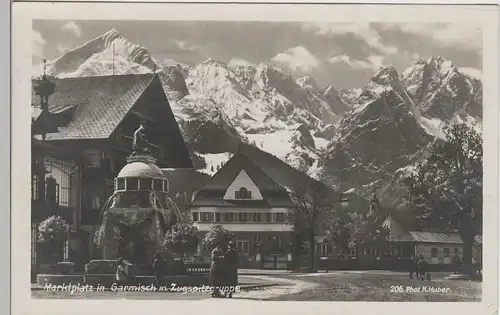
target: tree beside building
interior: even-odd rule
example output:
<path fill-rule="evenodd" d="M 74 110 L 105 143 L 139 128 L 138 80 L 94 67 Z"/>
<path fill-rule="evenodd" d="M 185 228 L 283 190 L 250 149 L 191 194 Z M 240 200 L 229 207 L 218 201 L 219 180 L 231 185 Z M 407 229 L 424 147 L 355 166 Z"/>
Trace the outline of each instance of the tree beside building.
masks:
<path fill-rule="evenodd" d="M 433 227 L 446 231 L 453 232 L 458 231 L 464 244 L 463 260 L 464 272 L 469 273 L 472 262 L 472 255 L 475 235 L 482 233 L 482 218 L 483 146 L 482 136 L 464 124 L 455 124 L 445 132 L 446 141 L 436 142 L 431 155 L 425 162 L 420 165 L 415 173 L 408 178 L 409 195 L 412 202 L 422 213 L 422 217 Z"/>

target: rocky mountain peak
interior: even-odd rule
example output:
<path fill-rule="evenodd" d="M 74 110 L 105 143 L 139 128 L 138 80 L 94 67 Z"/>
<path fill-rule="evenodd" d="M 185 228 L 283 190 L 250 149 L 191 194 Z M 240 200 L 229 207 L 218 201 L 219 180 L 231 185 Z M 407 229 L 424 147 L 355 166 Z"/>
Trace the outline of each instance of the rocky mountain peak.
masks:
<path fill-rule="evenodd" d="M 354 105 L 359 98 L 363 90 L 360 88 L 352 88 L 350 89 L 341 89 L 338 93 L 346 105 L 350 106 Z"/>
<path fill-rule="evenodd" d="M 232 68 L 255 68 L 256 66 L 256 65 L 250 62 L 243 59 L 235 58 L 234 58 L 229 61 L 228 66 Z"/>
<path fill-rule="evenodd" d="M 324 91 L 322 95 L 325 100 L 330 106 L 333 112 L 339 116 L 345 113 L 349 108 L 349 106 L 340 94 L 333 85 L 329 85 Z"/>
<path fill-rule="evenodd" d="M 219 67 L 227 68 L 227 64 L 219 60 L 213 59 L 214 58 L 209 58 L 207 59 L 200 64 L 203 65 L 207 65 Z"/>
<path fill-rule="evenodd" d="M 424 116 L 433 119 L 438 119 L 442 121 L 447 121 L 455 117 L 456 114 L 464 111 L 477 117 L 481 117 L 482 91 L 482 84 L 478 81 L 462 74 L 451 61 L 439 56 L 429 58 L 424 61 L 420 60 L 405 70 L 402 75 L 402 82 L 407 88 L 409 94 Z"/>
<path fill-rule="evenodd" d="M 114 40 L 118 38 L 122 37 L 120 33 L 116 28 L 113 28 L 111 29 L 100 36 L 108 45 Z"/>
<path fill-rule="evenodd" d="M 188 65 L 166 60 L 158 67 L 159 75 L 185 139 L 191 149 L 203 160 L 217 159 L 218 155 L 235 149 L 239 142 L 250 143 L 309 175 L 346 190 L 353 189 L 364 190 L 375 182 L 393 183 L 394 175 L 413 164 L 435 139 L 441 125 L 457 120 L 457 116 L 463 120 L 480 120 L 482 109 L 482 87 L 480 82 L 461 74 L 451 62 L 441 57 L 418 60 L 400 75 L 392 65 L 382 67 L 364 87 L 339 91 L 332 85 L 322 90 L 312 76 L 296 79 L 275 66 L 263 63 L 257 65 L 235 58 L 227 63 L 210 58 L 196 65 Z M 159 65 L 146 48 L 130 43 L 117 29 L 112 29 L 65 54 L 53 62 L 54 73 L 68 76 L 109 75 L 113 66 L 116 74 L 150 73 L 155 64 Z"/>
<path fill-rule="evenodd" d="M 371 81 L 380 85 L 387 85 L 392 86 L 396 83 L 399 82 L 399 76 L 397 71 L 395 67 L 391 65 L 386 65 L 388 66 L 384 66 L 372 77 Z"/>
<path fill-rule="evenodd" d="M 115 74 L 146 73 L 151 72 L 158 64 L 155 59 L 151 56 L 147 49 L 138 45 L 132 43 L 122 36 L 117 29 L 114 28 L 101 35 L 67 52 L 58 58 L 50 62 L 48 68 L 49 74 L 61 77 L 74 77 L 104 75 L 110 75 L 114 69 Z"/>
<path fill-rule="evenodd" d="M 317 83 L 313 77 L 309 76 L 304 76 L 296 80 L 297 84 L 303 88 L 310 91 L 314 92 L 318 92 L 319 90 Z"/>

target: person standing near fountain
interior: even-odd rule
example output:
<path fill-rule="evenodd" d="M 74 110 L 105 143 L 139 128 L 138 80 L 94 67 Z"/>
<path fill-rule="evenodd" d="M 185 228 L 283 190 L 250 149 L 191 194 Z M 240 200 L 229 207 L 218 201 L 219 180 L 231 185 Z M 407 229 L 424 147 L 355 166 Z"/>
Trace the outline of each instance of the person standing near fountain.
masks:
<path fill-rule="evenodd" d="M 224 252 L 219 242 L 218 241 L 216 247 L 212 250 L 211 257 L 212 261 L 211 266 L 209 278 L 210 278 L 210 286 L 212 286 L 214 290 L 213 289 L 212 297 L 221 297 L 221 294 L 219 288 L 223 284 L 224 280 Z"/>
<path fill-rule="evenodd" d="M 116 274 L 116 281 L 121 285 L 126 285 L 128 282 L 128 276 L 126 271 L 126 267 L 123 258 L 119 257 L 117 261 Z"/>
<path fill-rule="evenodd" d="M 163 285 L 163 278 L 165 270 L 166 265 L 164 259 L 162 258 L 160 253 L 156 253 L 155 258 L 153 262 L 153 267 L 155 279 L 155 285 L 157 288 Z"/>
<path fill-rule="evenodd" d="M 238 261 L 239 255 L 234 246 L 234 242 L 230 241 L 226 252 L 224 256 L 225 268 L 225 281 L 224 285 L 229 287 L 229 291 L 225 293 L 226 297 L 232 298 L 232 294 L 238 284 Z"/>

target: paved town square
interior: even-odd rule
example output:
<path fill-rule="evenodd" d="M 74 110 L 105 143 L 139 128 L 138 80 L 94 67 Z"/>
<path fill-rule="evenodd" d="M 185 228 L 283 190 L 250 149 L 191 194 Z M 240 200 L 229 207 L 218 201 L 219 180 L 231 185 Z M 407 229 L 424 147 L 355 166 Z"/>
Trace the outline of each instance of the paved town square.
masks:
<path fill-rule="evenodd" d="M 239 276 L 242 290 L 234 295 L 233 299 L 285 301 L 439 301 L 444 302 L 467 301 L 481 301 L 481 282 L 458 280 L 444 280 L 445 273 L 435 275 L 435 279 L 428 281 L 423 281 L 415 279 L 410 280 L 407 273 L 384 271 L 331 271 L 327 273 L 320 272 L 311 274 L 296 274 L 280 272 Z M 168 300 L 198 300 L 211 299 L 210 293 L 152 292 L 114 292 L 110 291 L 98 292 L 79 292 L 71 294 L 67 292 L 49 292 L 40 288 L 32 290 L 32 298 L 113 299 Z"/>

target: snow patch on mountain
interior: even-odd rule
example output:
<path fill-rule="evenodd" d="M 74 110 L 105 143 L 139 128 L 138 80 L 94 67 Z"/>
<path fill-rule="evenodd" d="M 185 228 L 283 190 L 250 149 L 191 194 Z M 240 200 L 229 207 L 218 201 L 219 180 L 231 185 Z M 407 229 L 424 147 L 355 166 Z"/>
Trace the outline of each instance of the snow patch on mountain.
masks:
<path fill-rule="evenodd" d="M 115 74 L 145 73 L 147 67 L 150 71 L 156 67 L 159 63 L 149 53 L 147 49 L 136 44 L 132 43 L 125 38 L 114 28 L 102 35 L 87 42 L 82 45 L 67 52 L 58 58 L 48 63 L 47 68 L 47 72 L 51 75 L 63 77 L 91 75 L 110 75 L 112 72 L 113 58 L 115 66 Z"/>
<path fill-rule="evenodd" d="M 246 142 L 273 155 L 304 173 L 343 189 L 367 193 L 375 183 L 392 192 L 400 179 L 425 157 L 435 139 L 444 139 L 444 132 L 453 122 L 463 122 L 482 133 L 482 85 L 476 73 L 456 68 L 451 62 L 440 57 L 419 60 L 399 75 L 393 66 L 383 66 L 364 87 L 337 91 L 334 86 L 319 88 L 313 77 L 308 76 L 296 79 L 278 68 L 264 63 L 256 65 L 244 60 L 236 58 L 227 63 L 211 59 L 195 65 L 169 60 L 158 61 L 144 48 L 129 42 L 116 30 L 112 30 L 66 53 L 47 65 L 49 74 L 61 77 L 108 75 L 114 70 L 116 74 L 149 73 L 156 68 L 184 137 L 194 154 L 205 161 L 204 173 L 213 174 L 221 163 L 226 162 L 240 141 Z M 39 76 L 44 70 L 38 65 L 34 73 Z"/>
<path fill-rule="evenodd" d="M 228 64 L 213 59 L 209 59 L 204 62 L 190 69 L 186 79 L 186 84 L 190 94 L 178 103 L 183 109 L 183 115 L 187 114 L 192 117 L 207 115 L 213 111 L 222 111 L 228 118 L 239 135 L 263 150 L 276 156 L 295 167 L 304 168 L 314 163 L 313 159 L 319 159 L 315 142 L 319 141 L 323 147 L 327 140 L 318 135 L 314 140 L 311 134 L 324 128 L 323 120 L 311 113 L 309 106 L 316 106 L 316 112 L 320 114 L 322 109 L 329 110 L 329 105 L 321 99 L 319 90 L 313 93 L 303 88 L 292 79 L 275 68 L 262 64 L 256 66 L 240 60 L 234 60 Z M 202 98 L 212 103 L 207 106 L 197 106 Z M 310 99 L 314 104 L 309 103 Z"/>
<path fill-rule="evenodd" d="M 204 154 L 196 153 L 197 156 L 203 158 L 207 166 L 204 169 L 198 170 L 209 175 L 212 176 L 217 172 L 219 168 L 223 165 L 232 157 L 232 153 L 223 152 L 225 153 L 211 154 Z"/>
<path fill-rule="evenodd" d="M 305 76 L 296 80 L 297 84 L 304 89 L 313 92 L 317 92 L 319 89 L 317 83 L 314 78 L 313 78 L 310 76 Z"/>
<path fill-rule="evenodd" d="M 95 54 L 83 63 L 73 72 L 57 74 L 59 78 L 85 77 L 90 76 L 114 75 L 135 74 L 142 74 L 151 73 L 151 69 L 136 63 L 132 62 L 120 55 L 115 56 L 113 61 L 111 50 L 108 49 L 99 54 Z"/>
<path fill-rule="evenodd" d="M 327 148 L 328 144 L 328 140 L 324 139 L 326 138 L 317 137 L 313 136 L 316 148 L 320 150 L 325 150 Z"/>
<path fill-rule="evenodd" d="M 420 116 L 419 119 L 420 126 L 430 135 L 440 139 L 445 140 L 446 138 L 444 133 L 444 129 L 447 125 L 446 123 L 441 120 L 437 118 L 428 118 Z"/>
<path fill-rule="evenodd" d="M 356 103 L 360 96 L 362 92 L 362 88 L 353 88 L 349 89 L 343 89 L 338 92 L 340 96 L 347 105 L 352 105 Z"/>

